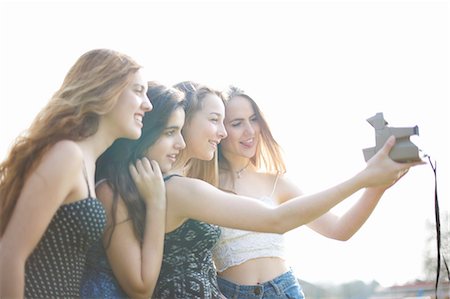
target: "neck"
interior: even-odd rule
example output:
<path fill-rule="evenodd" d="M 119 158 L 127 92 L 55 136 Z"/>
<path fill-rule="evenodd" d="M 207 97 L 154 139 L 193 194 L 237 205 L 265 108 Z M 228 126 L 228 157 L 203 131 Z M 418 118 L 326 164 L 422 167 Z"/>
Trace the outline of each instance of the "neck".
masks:
<path fill-rule="evenodd" d="M 186 173 L 185 168 L 181 167 L 174 167 L 169 171 L 167 171 L 167 172 L 163 174 L 166 175 L 171 175 L 175 174 L 183 176 L 185 176 Z"/>
<path fill-rule="evenodd" d="M 191 158 L 186 151 L 184 151 L 178 156 L 177 160 L 170 171 L 167 172 L 167 174 L 172 174 L 185 175 L 187 171 L 187 165 Z"/>
<path fill-rule="evenodd" d="M 236 156 L 228 155 L 224 157 L 227 159 L 230 169 L 225 169 L 225 171 L 232 173 L 233 173 L 233 177 L 240 178 L 243 174 L 245 172 L 251 167 L 251 163 L 250 158 L 241 156 Z"/>
<path fill-rule="evenodd" d="M 122 137 L 114 130 L 116 129 L 111 128 L 104 122 L 102 118 L 100 119 L 97 130 L 93 135 L 81 141 L 80 144 L 83 144 L 93 154 L 96 159 L 108 148 L 112 145 L 114 141 Z"/>
<path fill-rule="evenodd" d="M 110 146 L 111 146 L 114 140 L 101 137 L 99 137 L 103 135 L 95 133 L 97 134 L 92 135 L 81 141 L 77 142 L 85 154 L 85 158 L 87 163 L 94 163 L 101 154 Z"/>

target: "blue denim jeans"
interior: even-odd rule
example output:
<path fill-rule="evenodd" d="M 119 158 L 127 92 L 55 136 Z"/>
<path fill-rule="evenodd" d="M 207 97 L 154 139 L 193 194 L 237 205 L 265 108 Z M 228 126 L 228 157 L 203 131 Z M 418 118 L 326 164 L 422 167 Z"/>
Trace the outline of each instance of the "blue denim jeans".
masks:
<path fill-rule="evenodd" d="M 219 287 L 224 296 L 229 299 L 270 299 L 280 298 L 297 299 L 304 299 L 305 297 L 303 293 L 302 288 L 292 271 L 289 271 L 271 280 L 261 284 L 253 285 L 238 285 L 219 277 L 217 277 Z"/>

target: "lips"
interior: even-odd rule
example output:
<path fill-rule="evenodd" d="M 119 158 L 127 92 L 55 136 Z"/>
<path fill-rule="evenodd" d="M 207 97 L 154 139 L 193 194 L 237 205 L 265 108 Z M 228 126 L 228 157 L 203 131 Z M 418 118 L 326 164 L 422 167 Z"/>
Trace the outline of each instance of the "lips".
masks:
<path fill-rule="evenodd" d="M 242 141 L 239 143 L 248 148 L 249 148 L 253 146 L 254 144 L 254 138 L 249 138 L 249 139 Z"/>
<path fill-rule="evenodd" d="M 168 159 L 174 163 L 175 161 L 176 163 L 177 155 L 179 154 L 169 154 L 168 156 L 167 154 Z"/>
<path fill-rule="evenodd" d="M 143 126 L 143 115 L 138 113 L 134 115 L 134 118 L 136 121 L 137 122 L 142 126 Z"/>
<path fill-rule="evenodd" d="M 209 143 L 214 147 L 212 148 L 216 149 L 219 143 L 219 141 L 210 140 Z"/>

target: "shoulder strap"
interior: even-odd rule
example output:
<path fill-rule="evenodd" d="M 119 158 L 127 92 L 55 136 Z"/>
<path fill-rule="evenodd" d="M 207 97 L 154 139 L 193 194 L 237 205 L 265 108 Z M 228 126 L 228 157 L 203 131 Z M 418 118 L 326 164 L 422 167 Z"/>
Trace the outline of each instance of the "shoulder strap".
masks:
<path fill-rule="evenodd" d="M 86 167 L 84 160 L 83 161 L 83 173 L 86 183 L 88 191 L 88 198 L 91 198 L 90 186 L 89 185 L 87 172 Z"/>
<path fill-rule="evenodd" d="M 176 174 L 172 174 L 168 175 L 163 177 L 165 178 L 163 178 L 165 182 L 172 178 L 173 177 L 177 176 L 178 177 L 182 177 L 182 175 Z"/>
<path fill-rule="evenodd" d="M 271 191 L 270 197 L 272 198 L 273 195 L 275 191 L 277 184 L 279 178 L 281 174 L 281 172 L 277 172 L 273 186 L 272 193 Z"/>

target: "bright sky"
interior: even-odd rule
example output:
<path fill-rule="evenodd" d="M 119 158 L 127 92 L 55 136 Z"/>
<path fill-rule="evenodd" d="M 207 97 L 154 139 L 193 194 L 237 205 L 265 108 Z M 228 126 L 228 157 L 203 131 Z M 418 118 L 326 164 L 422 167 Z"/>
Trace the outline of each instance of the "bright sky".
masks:
<path fill-rule="evenodd" d="M 60 85 L 67 71 L 81 54 L 93 48 L 112 48 L 128 54 L 145 66 L 148 78 L 169 84 L 191 79 L 221 88 L 233 83 L 247 91 L 260 105 L 286 154 L 289 175 L 307 193 L 321 190 L 352 176 L 365 165 L 361 149 L 375 145 L 374 131 L 365 119 L 381 111 L 391 126 L 419 126 L 420 136 L 413 138 L 414 142 L 438 163 L 439 196 L 442 210 L 449 211 L 450 148 L 449 135 L 449 1 L 330 1 L 224 1 L 189 2 L 119 1 L 44 1 L 1 1 L 0 9 L 0 158 L 6 157 L 7 150 L 15 137 L 28 126 L 34 117 Z M 376 280 L 385 285 L 402 282 L 423 277 L 423 254 L 425 247 L 427 219 L 434 222 L 434 183 L 431 166 L 425 165 L 411 170 L 400 182 L 387 192 L 372 216 L 361 230 L 348 242 L 328 240 L 304 227 L 287 233 L 288 259 L 298 276 L 306 281 L 339 283 L 358 279 L 366 281 Z M 335 211 L 340 214 L 354 199 L 355 195 Z"/>

